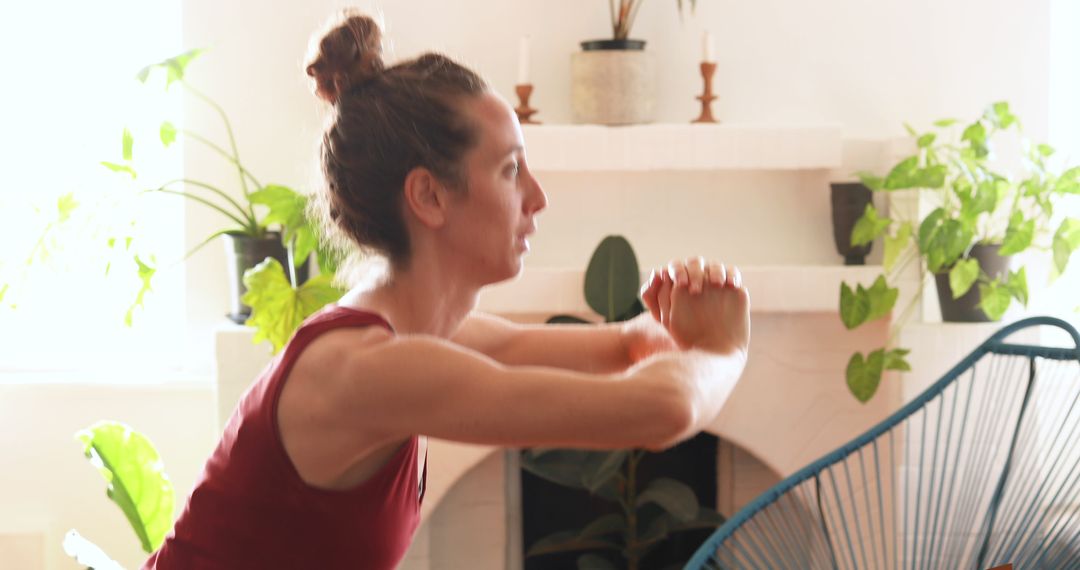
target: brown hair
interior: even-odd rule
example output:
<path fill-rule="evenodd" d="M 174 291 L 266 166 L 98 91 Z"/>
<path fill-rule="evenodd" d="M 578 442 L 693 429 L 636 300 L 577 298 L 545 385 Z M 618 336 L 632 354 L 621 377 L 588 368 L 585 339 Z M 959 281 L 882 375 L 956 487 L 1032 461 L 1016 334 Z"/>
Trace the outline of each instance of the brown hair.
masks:
<path fill-rule="evenodd" d="M 314 215 L 323 221 L 324 233 L 330 245 L 347 252 L 349 241 L 359 247 L 361 252 L 385 255 L 393 265 L 407 265 L 410 253 L 409 237 L 401 209 L 402 191 L 407 174 L 415 167 L 425 167 L 451 188 L 464 188 L 463 156 L 476 143 L 476 129 L 465 117 L 461 104 L 464 97 L 480 95 L 489 87 L 476 73 L 440 54 L 428 53 L 385 69 L 382 59 L 381 32 L 375 20 L 352 9 L 342 12 L 341 18 L 313 47 L 305 71 L 314 81 L 315 95 L 333 105 L 333 114 L 321 139 L 320 162 L 325 183 L 313 200 Z"/>

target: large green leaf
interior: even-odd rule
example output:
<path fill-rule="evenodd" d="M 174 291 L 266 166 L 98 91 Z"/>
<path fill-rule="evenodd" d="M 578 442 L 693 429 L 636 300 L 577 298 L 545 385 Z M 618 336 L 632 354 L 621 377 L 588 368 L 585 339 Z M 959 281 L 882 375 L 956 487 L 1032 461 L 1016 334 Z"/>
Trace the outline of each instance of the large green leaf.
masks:
<path fill-rule="evenodd" d="M 271 342 L 275 354 L 282 348 L 303 320 L 324 306 L 340 298 L 344 292 L 332 285 L 332 275 L 320 275 L 293 289 L 280 263 L 276 259 L 268 257 L 261 263 L 245 272 L 243 279 L 247 291 L 241 300 L 252 308 L 252 313 L 246 324 L 257 328 L 252 342 L 258 343 L 267 340 Z"/>
<path fill-rule="evenodd" d="M 144 435 L 121 423 L 112 421 L 102 421 L 76 433 L 76 438 L 83 443 L 83 452 L 107 480 L 107 496 L 120 507 L 138 537 L 144 552 L 151 553 L 159 547 L 168 531 L 172 528 L 175 503 L 173 484 L 164 471 L 164 467 L 156 449 Z"/>
<path fill-rule="evenodd" d="M 927 259 L 928 269 L 935 274 L 943 268 L 950 266 L 962 256 L 974 240 L 974 232 L 970 227 L 966 226 L 958 220 L 946 219 L 941 224 L 930 240 L 925 252 Z"/>
<path fill-rule="evenodd" d="M 957 262 L 955 266 L 949 271 L 949 281 L 953 298 L 956 299 L 964 295 L 976 281 L 979 275 L 979 262 L 975 259 L 965 259 Z"/>
<path fill-rule="evenodd" d="M 586 301 L 593 310 L 604 317 L 606 322 L 613 322 L 621 315 L 626 313 L 638 299 L 640 273 L 635 253 L 627 240 L 621 236 L 607 236 L 597 247 L 586 270 L 584 289 Z"/>
<path fill-rule="evenodd" d="M 638 496 L 636 506 L 640 507 L 649 503 L 655 503 L 680 521 L 690 521 L 697 515 L 699 507 L 698 499 L 691 487 L 684 483 L 671 478 L 662 477 L 652 481 L 643 493 Z"/>
<path fill-rule="evenodd" d="M 929 246 L 931 241 L 939 230 L 940 225 L 945 216 L 945 212 L 943 208 L 938 208 L 933 211 L 924 219 L 920 225 L 918 235 L 918 245 L 921 252 L 925 254 Z"/>

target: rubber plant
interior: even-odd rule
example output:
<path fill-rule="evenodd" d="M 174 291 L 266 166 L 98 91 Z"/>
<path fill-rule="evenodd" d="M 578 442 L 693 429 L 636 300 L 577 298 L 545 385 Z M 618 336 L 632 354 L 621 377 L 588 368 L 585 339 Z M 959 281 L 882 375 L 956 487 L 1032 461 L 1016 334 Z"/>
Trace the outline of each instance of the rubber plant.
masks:
<path fill-rule="evenodd" d="M 149 554 L 157 550 L 172 527 L 175 504 L 175 492 L 172 482 L 166 473 L 158 452 L 148 438 L 125 424 L 113 421 L 100 421 L 76 433 L 76 439 L 83 445 L 83 453 L 105 478 L 107 495 L 122 511 L 136 535 L 143 551 Z M 120 568 L 101 549 L 72 529 L 65 537 L 64 548 L 70 556 L 99 570 L 107 568 Z"/>
<path fill-rule="evenodd" d="M 164 73 L 166 91 L 174 84 L 183 88 L 185 93 L 204 103 L 219 116 L 228 140 L 227 145 L 221 145 L 192 130 L 178 127 L 170 120 L 162 120 L 156 130 L 160 144 L 167 148 L 182 138 L 204 146 L 226 161 L 235 172 L 237 193 L 229 193 L 224 188 L 191 177 L 181 177 L 144 187 L 142 193 L 176 195 L 196 202 L 220 214 L 229 224 L 209 234 L 184 256 L 185 260 L 208 243 L 225 234 L 263 238 L 269 231 L 279 231 L 292 263 L 288 268 L 278 263 L 263 263 L 247 270 L 253 275 L 245 274 L 244 283 L 249 289 L 243 301 L 253 308 L 247 323 L 257 329 L 255 342 L 269 339 L 276 353 L 303 319 L 342 293 L 331 285 L 340 257 L 321 246 L 316 229 L 307 216 L 308 197 L 282 184 L 264 184 L 242 163 L 231 123 L 223 107 L 189 83 L 186 77 L 188 66 L 205 50 L 195 49 L 144 67 L 135 76 L 144 85 L 153 74 Z M 139 174 L 135 160 L 136 141 L 130 129 L 124 127 L 121 139 L 121 156 L 119 160 L 101 162 L 107 168 L 135 180 Z M 124 319 L 130 325 L 134 309 L 142 305 L 145 294 L 152 290 L 152 279 L 158 269 L 155 256 L 133 253 L 134 261 L 138 265 L 142 287 Z M 310 259 L 312 252 L 316 254 L 320 275 L 298 284 L 295 269 Z M 131 246 L 135 236 L 123 235 L 109 238 L 109 248 L 123 247 L 125 251 L 139 251 Z"/>
<path fill-rule="evenodd" d="M 680 531 L 717 527 L 725 521 L 720 514 L 701 505 L 691 486 L 671 478 L 656 478 L 644 486 L 638 477 L 638 466 L 648 452 L 636 449 L 597 451 L 569 449 L 535 448 L 522 452 L 522 467 L 534 475 L 563 486 L 585 490 L 616 505 L 615 512 L 601 516 L 581 529 L 559 532 L 541 539 L 528 547 L 526 557 L 565 552 L 584 552 L 578 559 L 579 568 L 605 569 L 613 567 L 608 560 L 590 551 L 603 550 L 618 551 L 625 560 L 627 569 L 636 570 L 643 556 L 671 534 Z M 639 296 L 640 274 L 636 256 L 628 241 L 620 236 L 607 236 L 596 249 L 586 270 L 584 290 L 587 304 L 607 322 L 619 322 L 631 319 L 645 311 Z M 574 316 L 558 315 L 548 319 L 549 323 L 592 323 Z"/>
<path fill-rule="evenodd" d="M 1054 206 L 1063 196 L 1080 194 L 1080 167 L 1071 167 L 1058 174 L 1047 163 L 1055 151 L 1047 144 L 1034 144 L 1022 134 L 1021 123 L 1006 101 L 991 104 L 975 121 L 965 124 L 955 119 L 938 120 L 924 133 L 904 125 L 916 144 L 916 153 L 901 160 L 883 178 L 864 172 L 859 177 L 874 193 L 920 192 L 938 206 L 919 220 L 894 212 L 891 217 L 884 216 L 870 203 L 852 230 L 851 243 L 857 246 L 884 237 L 883 271 L 868 288 L 842 283 L 839 294 L 840 317 L 846 328 L 853 329 L 892 313 L 900 291 L 891 285 L 906 267 L 917 262 L 924 277 L 946 272 L 953 297 L 960 298 L 973 287 L 978 287 L 980 309 L 992 320 L 1000 320 L 1014 299 L 1026 305 L 1028 301 L 1027 273 L 1023 267 L 1002 277 L 989 275 L 970 254 L 974 245 L 1000 245 L 999 255 L 1017 254 L 1032 249 L 1053 254 L 1053 277 L 1064 272 L 1072 252 L 1080 246 L 1080 220 L 1067 217 L 1055 222 Z M 854 353 L 846 368 L 846 382 L 852 394 L 863 403 L 875 394 L 885 370 L 909 371 L 908 350 L 894 345 L 895 339 L 923 292 L 920 286 L 908 305 L 894 322 L 887 345 L 868 354 Z M 1024 167 L 1018 175 L 1010 176 L 1002 172 L 993 153 L 995 138 L 1012 130 L 1020 140 Z"/>

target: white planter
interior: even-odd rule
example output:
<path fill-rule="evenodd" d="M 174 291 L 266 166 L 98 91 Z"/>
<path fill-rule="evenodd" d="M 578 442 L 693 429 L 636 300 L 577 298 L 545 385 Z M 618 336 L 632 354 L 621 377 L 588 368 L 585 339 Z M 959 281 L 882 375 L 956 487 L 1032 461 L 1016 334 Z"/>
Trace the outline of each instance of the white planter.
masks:
<path fill-rule="evenodd" d="M 654 121 L 655 106 L 655 58 L 645 50 L 596 50 L 572 53 L 571 69 L 572 109 L 574 122 L 607 125 L 623 125 L 647 123 Z"/>

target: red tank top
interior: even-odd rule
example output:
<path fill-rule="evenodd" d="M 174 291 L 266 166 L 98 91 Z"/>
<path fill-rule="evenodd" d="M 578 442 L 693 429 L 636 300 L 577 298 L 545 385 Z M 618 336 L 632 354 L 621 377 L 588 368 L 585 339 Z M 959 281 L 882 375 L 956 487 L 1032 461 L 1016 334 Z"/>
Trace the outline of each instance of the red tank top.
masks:
<path fill-rule="evenodd" d="M 411 437 L 372 478 L 347 491 L 322 490 L 304 483 L 284 449 L 277 425 L 277 405 L 286 376 L 306 345 L 319 334 L 338 327 L 384 326 L 393 332 L 392 326 L 376 314 L 331 304 L 308 319 L 243 396 L 227 424 L 219 444 L 207 462 L 178 521 L 159 550 L 145 564 L 143 569 L 333 569 L 337 568 L 394 569 L 404 555 L 419 523 L 427 460 L 421 482 L 417 480 L 418 436 Z"/>

